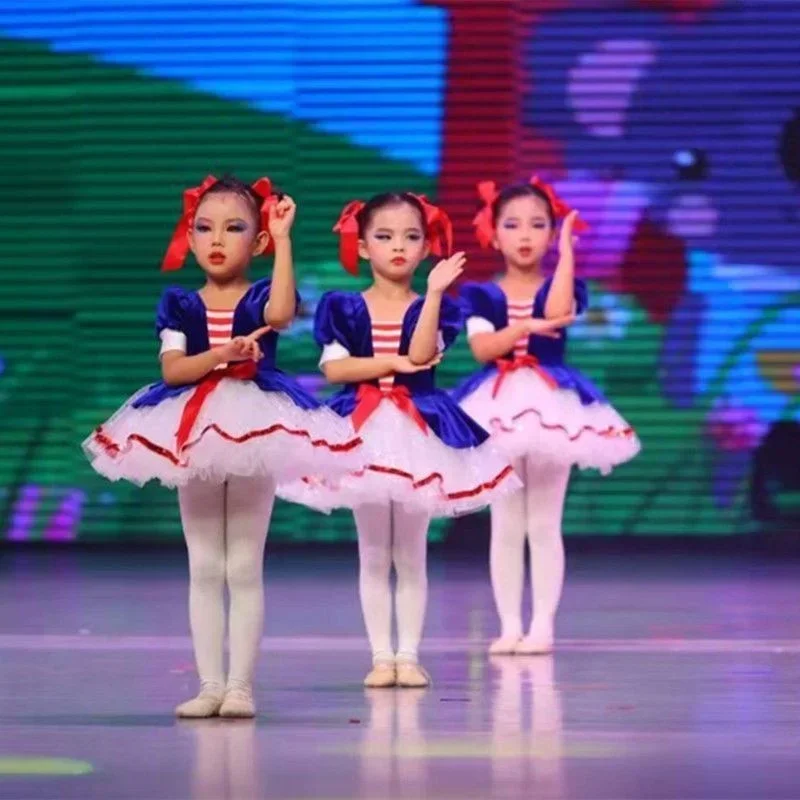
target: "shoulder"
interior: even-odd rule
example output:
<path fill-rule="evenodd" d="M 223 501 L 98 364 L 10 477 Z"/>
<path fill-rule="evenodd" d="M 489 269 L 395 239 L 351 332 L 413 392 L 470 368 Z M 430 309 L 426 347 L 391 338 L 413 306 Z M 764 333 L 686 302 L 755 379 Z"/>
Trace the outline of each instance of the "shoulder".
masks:
<path fill-rule="evenodd" d="M 355 292 L 335 291 L 330 291 L 323 294 L 318 304 L 317 309 L 317 314 L 350 314 L 355 313 L 360 309 L 366 308 L 363 299 L 360 293 Z"/>
<path fill-rule="evenodd" d="M 504 292 L 495 282 L 489 281 L 485 282 L 466 282 L 460 287 L 459 298 L 465 313 L 467 317 L 482 317 L 494 323 L 503 316 L 503 311 L 506 305 L 506 298 Z"/>
<path fill-rule="evenodd" d="M 245 304 L 254 302 L 260 305 L 264 303 L 269 299 L 271 287 L 271 278 L 268 277 L 257 280 L 250 286 L 245 294 L 244 299 Z"/>
<path fill-rule="evenodd" d="M 181 304 L 185 305 L 189 297 L 194 292 L 179 286 L 171 286 L 165 288 L 162 293 L 160 300 L 160 304 L 165 305 L 172 305 Z"/>
<path fill-rule="evenodd" d="M 157 318 L 159 328 L 176 328 L 180 326 L 187 312 L 191 306 L 192 298 L 196 293 L 177 286 L 164 288 L 157 307 Z"/>
<path fill-rule="evenodd" d="M 490 305 L 502 304 L 506 302 L 504 292 L 498 284 L 492 281 L 485 282 L 467 282 L 461 285 L 459 293 L 461 298 L 466 302 L 478 305 Z"/>
<path fill-rule="evenodd" d="M 270 291 L 272 279 L 270 277 L 266 277 L 256 280 L 249 288 L 247 293 L 258 294 Z"/>
<path fill-rule="evenodd" d="M 366 307 L 360 294 L 352 292 L 330 291 L 322 295 L 316 309 L 314 319 L 314 333 L 316 341 L 323 347 L 333 341 L 337 341 L 345 346 L 349 346 L 353 335 L 353 329 L 364 322 L 359 322 L 366 313 Z"/>
<path fill-rule="evenodd" d="M 458 299 L 448 295 L 444 295 L 442 299 L 441 312 L 442 319 L 455 320 L 460 320 L 463 316 L 464 312 L 463 305 Z"/>

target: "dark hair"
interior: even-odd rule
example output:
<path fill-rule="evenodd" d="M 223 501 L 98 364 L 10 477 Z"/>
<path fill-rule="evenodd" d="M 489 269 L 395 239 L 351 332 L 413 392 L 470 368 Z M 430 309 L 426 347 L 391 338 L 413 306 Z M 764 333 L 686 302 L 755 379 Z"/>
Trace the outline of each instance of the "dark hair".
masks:
<path fill-rule="evenodd" d="M 373 196 L 365 204 L 356 216 L 359 238 L 363 239 L 374 215 L 381 209 L 406 204 L 412 206 L 418 213 L 423 234 L 427 238 L 428 234 L 425 211 L 418 199 L 412 194 L 405 192 L 388 192 Z"/>
<path fill-rule="evenodd" d="M 207 197 L 212 195 L 228 193 L 235 194 L 245 199 L 251 208 L 257 224 L 260 224 L 261 215 L 261 209 L 266 199 L 260 195 L 249 185 L 230 174 L 226 174 L 204 193 L 200 201 L 201 202 Z"/>
<path fill-rule="evenodd" d="M 492 205 L 492 222 L 495 227 L 504 207 L 513 200 L 522 197 L 535 197 L 543 201 L 546 207 L 551 226 L 555 227 L 556 223 L 554 210 L 549 199 L 542 190 L 528 183 L 520 183 L 507 186 L 501 190 Z"/>

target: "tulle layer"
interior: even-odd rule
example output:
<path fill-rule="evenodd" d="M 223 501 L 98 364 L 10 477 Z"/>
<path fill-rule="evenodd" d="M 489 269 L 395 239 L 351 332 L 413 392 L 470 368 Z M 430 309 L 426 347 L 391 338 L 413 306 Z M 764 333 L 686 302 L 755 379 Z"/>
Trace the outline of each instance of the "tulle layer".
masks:
<path fill-rule="evenodd" d="M 582 469 L 596 469 L 606 475 L 616 466 L 631 459 L 639 452 L 641 445 L 633 429 L 611 405 L 601 402 L 582 404 L 576 392 L 568 389 L 553 388 L 533 369 L 521 368 L 505 376 L 496 397 L 492 397 L 496 376 L 491 375 L 460 403 L 462 409 L 493 435 L 492 439 L 507 457 L 513 460 L 528 455 L 539 461 L 575 465 Z"/>
<path fill-rule="evenodd" d="M 426 512 L 433 517 L 466 514 L 483 507 L 504 493 L 515 490 L 521 485 L 508 460 L 488 441 L 476 447 L 460 449 L 447 446 L 430 431 L 423 432 L 418 425 L 391 402 L 383 401 L 359 432 L 364 443 L 360 453 L 363 463 L 361 468 L 337 480 L 318 474 L 309 474 L 303 480 L 283 483 L 278 488 L 278 496 L 324 512 L 337 508 L 352 508 L 366 504 L 395 502 Z"/>
<path fill-rule="evenodd" d="M 140 485 L 155 479 L 168 486 L 180 486 L 195 478 L 221 482 L 232 476 L 262 476 L 280 480 L 292 480 L 310 474 L 334 477 L 359 467 L 364 462 L 358 453 L 360 442 L 349 422 L 325 407 L 311 410 L 301 409 L 285 393 L 264 391 L 251 382 L 224 378 L 203 405 L 186 444 L 179 453 L 176 447 L 176 435 L 184 409 L 192 396 L 192 390 L 165 400 L 155 406 L 133 408 L 132 404 L 141 392 L 129 399 L 112 417 L 84 441 L 83 447 L 95 470 L 111 480 L 125 479 Z"/>

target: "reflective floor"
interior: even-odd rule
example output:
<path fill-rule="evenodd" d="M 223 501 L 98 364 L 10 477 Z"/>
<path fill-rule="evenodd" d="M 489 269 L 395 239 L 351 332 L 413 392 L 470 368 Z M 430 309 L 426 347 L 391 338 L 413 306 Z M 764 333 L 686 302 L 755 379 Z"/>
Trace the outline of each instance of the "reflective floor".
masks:
<path fill-rule="evenodd" d="M 435 680 L 429 690 L 365 690 L 359 685 L 369 665 L 357 600 L 355 558 L 291 553 L 267 557 L 267 628 L 257 687 L 259 718 L 253 722 L 177 722 L 170 709 L 195 688 L 186 617 L 186 574 L 181 553 L 169 551 L 145 554 L 4 553 L 0 575 L 0 798 L 248 799 L 253 798 L 574 798 L 578 800 L 800 798 L 800 569 L 797 562 L 653 556 L 585 556 L 572 559 L 561 616 L 559 649 L 554 657 L 488 658 L 485 648 L 496 624 L 483 564 L 432 559 L 430 607 L 423 662 Z"/>

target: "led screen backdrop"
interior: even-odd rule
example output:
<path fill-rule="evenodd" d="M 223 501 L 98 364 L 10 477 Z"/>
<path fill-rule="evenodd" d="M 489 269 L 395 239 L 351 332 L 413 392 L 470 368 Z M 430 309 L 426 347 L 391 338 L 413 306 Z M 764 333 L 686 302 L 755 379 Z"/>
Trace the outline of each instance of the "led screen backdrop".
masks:
<path fill-rule="evenodd" d="M 266 172 L 300 202 L 295 241 L 303 314 L 281 344 L 280 364 L 322 392 L 310 330 L 314 306 L 325 289 L 360 285 L 339 270 L 331 227 L 344 201 L 395 186 L 438 196 L 456 219 L 459 245 L 474 248 L 469 228 L 477 179 L 510 180 L 538 171 L 555 182 L 593 226 L 581 243 L 580 270 L 590 281 L 592 311 L 573 329 L 570 358 L 600 382 L 643 439 L 643 454 L 608 478 L 578 474 L 570 492 L 564 528 L 571 534 L 729 534 L 752 528 L 755 517 L 792 503 L 793 477 L 780 455 L 798 420 L 800 300 L 800 48 L 800 5 L 788 2 L 688 0 L 610 2 L 439 0 L 173 2 L 104 0 L 82 3 L 5 1 L 0 7 L 2 293 L 0 297 L 0 505 L 3 536 L 13 539 L 126 539 L 179 536 L 174 496 L 165 489 L 106 483 L 86 466 L 79 445 L 84 435 L 136 388 L 158 377 L 157 348 L 152 332 L 154 305 L 167 280 L 198 285 L 196 266 L 165 279 L 157 265 L 177 216 L 181 189 L 211 172 L 233 171 L 250 180 Z M 348 515 L 325 519 L 285 504 L 275 510 L 274 539 L 351 538 Z M 472 367 L 463 341 L 441 370 L 449 386 Z M 489 277 L 498 265 L 490 255 L 472 252 L 470 277 Z M 435 536 L 457 536 L 457 525 L 439 524 Z"/>

